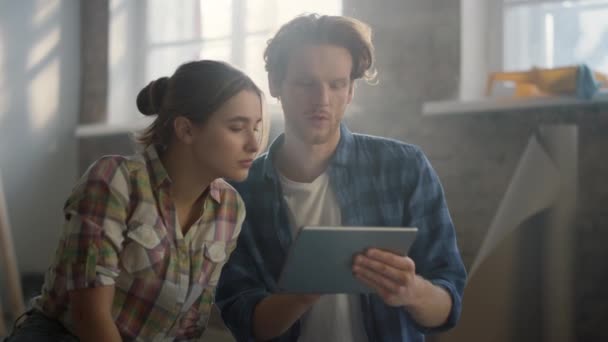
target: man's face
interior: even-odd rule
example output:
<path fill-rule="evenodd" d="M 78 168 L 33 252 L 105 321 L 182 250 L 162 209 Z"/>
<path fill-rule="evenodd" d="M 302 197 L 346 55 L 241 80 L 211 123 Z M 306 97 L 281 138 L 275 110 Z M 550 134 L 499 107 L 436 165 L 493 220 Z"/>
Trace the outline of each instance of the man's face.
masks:
<path fill-rule="evenodd" d="M 352 66 L 352 58 L 347 49 L 338 46 L 325 44 L 310 44 L 299 47 L 292 52 L 288 63 L 285 78 L 279 86 L 271 84 L 271 95 L 280 98 L 284 113 L 286 133 L 291 134 L 303 142 L 313 145 L 328 143 L 339 134 L 339 126 L 345 112 L 347 105 L 351 102 L 353 94 L 353 82 L 350 77 Z"/>

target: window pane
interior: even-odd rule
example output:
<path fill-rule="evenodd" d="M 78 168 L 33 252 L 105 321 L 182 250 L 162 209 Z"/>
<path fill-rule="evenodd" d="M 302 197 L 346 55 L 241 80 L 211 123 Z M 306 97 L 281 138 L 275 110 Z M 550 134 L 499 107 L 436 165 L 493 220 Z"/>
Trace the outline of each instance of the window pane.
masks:
<path fill-rule="evenodd" d="M 198 8 L 199 0 L 183 0 L 177 1 L 155 0 L 147 0 L 146 5 L 148 15 L 146 19 L 147 25 L 146 33 L 149 43 L 158 43 L 180 41 L 198 39 L 200 36 L 200 21 L 195 10 Z"/>
<path fill-rule="evenodd" d="M 515 6 L 505 8 L 504 52 L 504 65 L 506 70 L 524 70 L 534 66 L 545 67 L 555 67 L 585 63 L 595 70 L 599 71 L 608 72 L 608 0 L 595 0 L 595 1 L 531 4 Z"/>
<path fill-rule="evenodd" d="M 202 49 L 199 50 L 199 59 L 210 59 L 231 62 L 231 41 L 228 39 L 225 40 L 222 40 L 206 42 L 203 45 Z"/>
<path fill-rule="evenodd" d="M 160 77 L 167 76 L 171 76 L 178 66 L 186 62 L 199 59 L 200 46 L 194 45 L 189 45 L 185 46 L 173 46 L 153 48 L 148 51 L 148 55 L 145 73 L 145 80 L 153 80 Z"/>
<path fill-rule="evenodd" d="M 315 12 L 320 14 L 337 15 L 341 14 L 342 10 L 342 1 L 312 0 L 304 2 L 269 0 L 246 0 L 247 4 L 247 22 L 246 31 L 253 33 L 263 31 L 271 31 L 276 29 L 286 22 L 301 14 Z"/>
<path fill-rule="evenodd" d="M 251 36 L 246 39 L 245 54 L 246 57 L 245 62 L 245 71 L 264 92 L 268 92 L 267 78 L 263 58 L 263 52 L 266 46 L 267 39 L 266 35 L 259 35 L 257 36 Z"/>
<path fill-rule="evenodd" d="M 277 24 L 281 25 L 286 22 L 301 14 L 315 12 L 320 14 L 333 15 L 339 15 L 342 11 L 342 1 L 313 0 L 312 0 L 298 2 L 294 1 L 284 1 L 278 2 L 277 11 L 279 23 Z"/>
<path fill-rule="evenodd" d="M 229 36 L 232 31 L 232 0 L 216 0 L 212 1 L 201 1 L 200 10 L 202 25 L 202 35 L 204 39 L 216 38 Z"/>
<path fill-rule="evenodd" d="M 271 30 L 276 27 L 278 23 L 277 10 L 277 0 L 247 0 L 246 15 L 246 32 L 258 32 Z"/>

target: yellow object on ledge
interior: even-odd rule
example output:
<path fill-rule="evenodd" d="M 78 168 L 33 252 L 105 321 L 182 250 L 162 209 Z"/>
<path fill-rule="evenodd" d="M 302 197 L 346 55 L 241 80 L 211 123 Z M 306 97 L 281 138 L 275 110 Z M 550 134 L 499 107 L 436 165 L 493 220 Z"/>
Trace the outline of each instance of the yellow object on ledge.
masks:
<path fill-rule="evenodd" d="M 581 88 L 585 87 L 589 88 L 589 84 L 582 85 L 581 80 L 583 79 L 579 73 L 589 70 L 586 66 L 570 66 L 564 67 L 546 69 L 540 68 L 533 68 L 529 71 L 511 72 L 494 72 L 489 75 L 486 90 L 486 95 L 490 96 L 495 83 L 499 81 L 506 81 L 515 83 L 515 92 L 514 97 L 532 97 L 562 95 L 579 95 Z M 599 81 L 603 87 L 608 86 L 608 76 L 598 72 L 590 71 L 595 81 Z"/>

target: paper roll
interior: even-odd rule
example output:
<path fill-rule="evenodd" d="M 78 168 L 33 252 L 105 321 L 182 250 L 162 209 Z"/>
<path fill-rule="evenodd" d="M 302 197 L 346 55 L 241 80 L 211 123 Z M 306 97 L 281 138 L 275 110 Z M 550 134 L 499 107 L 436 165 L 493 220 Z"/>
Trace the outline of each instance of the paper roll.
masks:
<path fill-rule="evenodd" d="M 538 141 L 534 134 L 530 139 L 514 173 L 513 177 L 493 219 L 491 224 L 471 267 L 468 278 L 471 279 L 479 267 L 494 249 L 507 235 L 511 233 L 527 219 L 548 208 L 555 202 L 559 195 L 561 182 L 559 169 L 545 148 Z"/>

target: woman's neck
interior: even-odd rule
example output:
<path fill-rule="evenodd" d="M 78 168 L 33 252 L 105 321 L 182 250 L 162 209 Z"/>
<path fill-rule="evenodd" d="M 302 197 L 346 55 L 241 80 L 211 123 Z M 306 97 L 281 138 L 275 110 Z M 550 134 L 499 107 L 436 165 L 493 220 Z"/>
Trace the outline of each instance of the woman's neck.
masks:
<path fill-rule="evenodd" d="M 194 162 L 195 160 L 188 149 L 170 145 L 160 157 L 161 162 L 166 170 L 171 181 L 171 196 L 181 225 L 183 230 L 187 230 L 192 223 L 197 219 L 202 207 L 202 195 L 215 178 L 208 173 L 207 174 L 197 168 Z"/>

